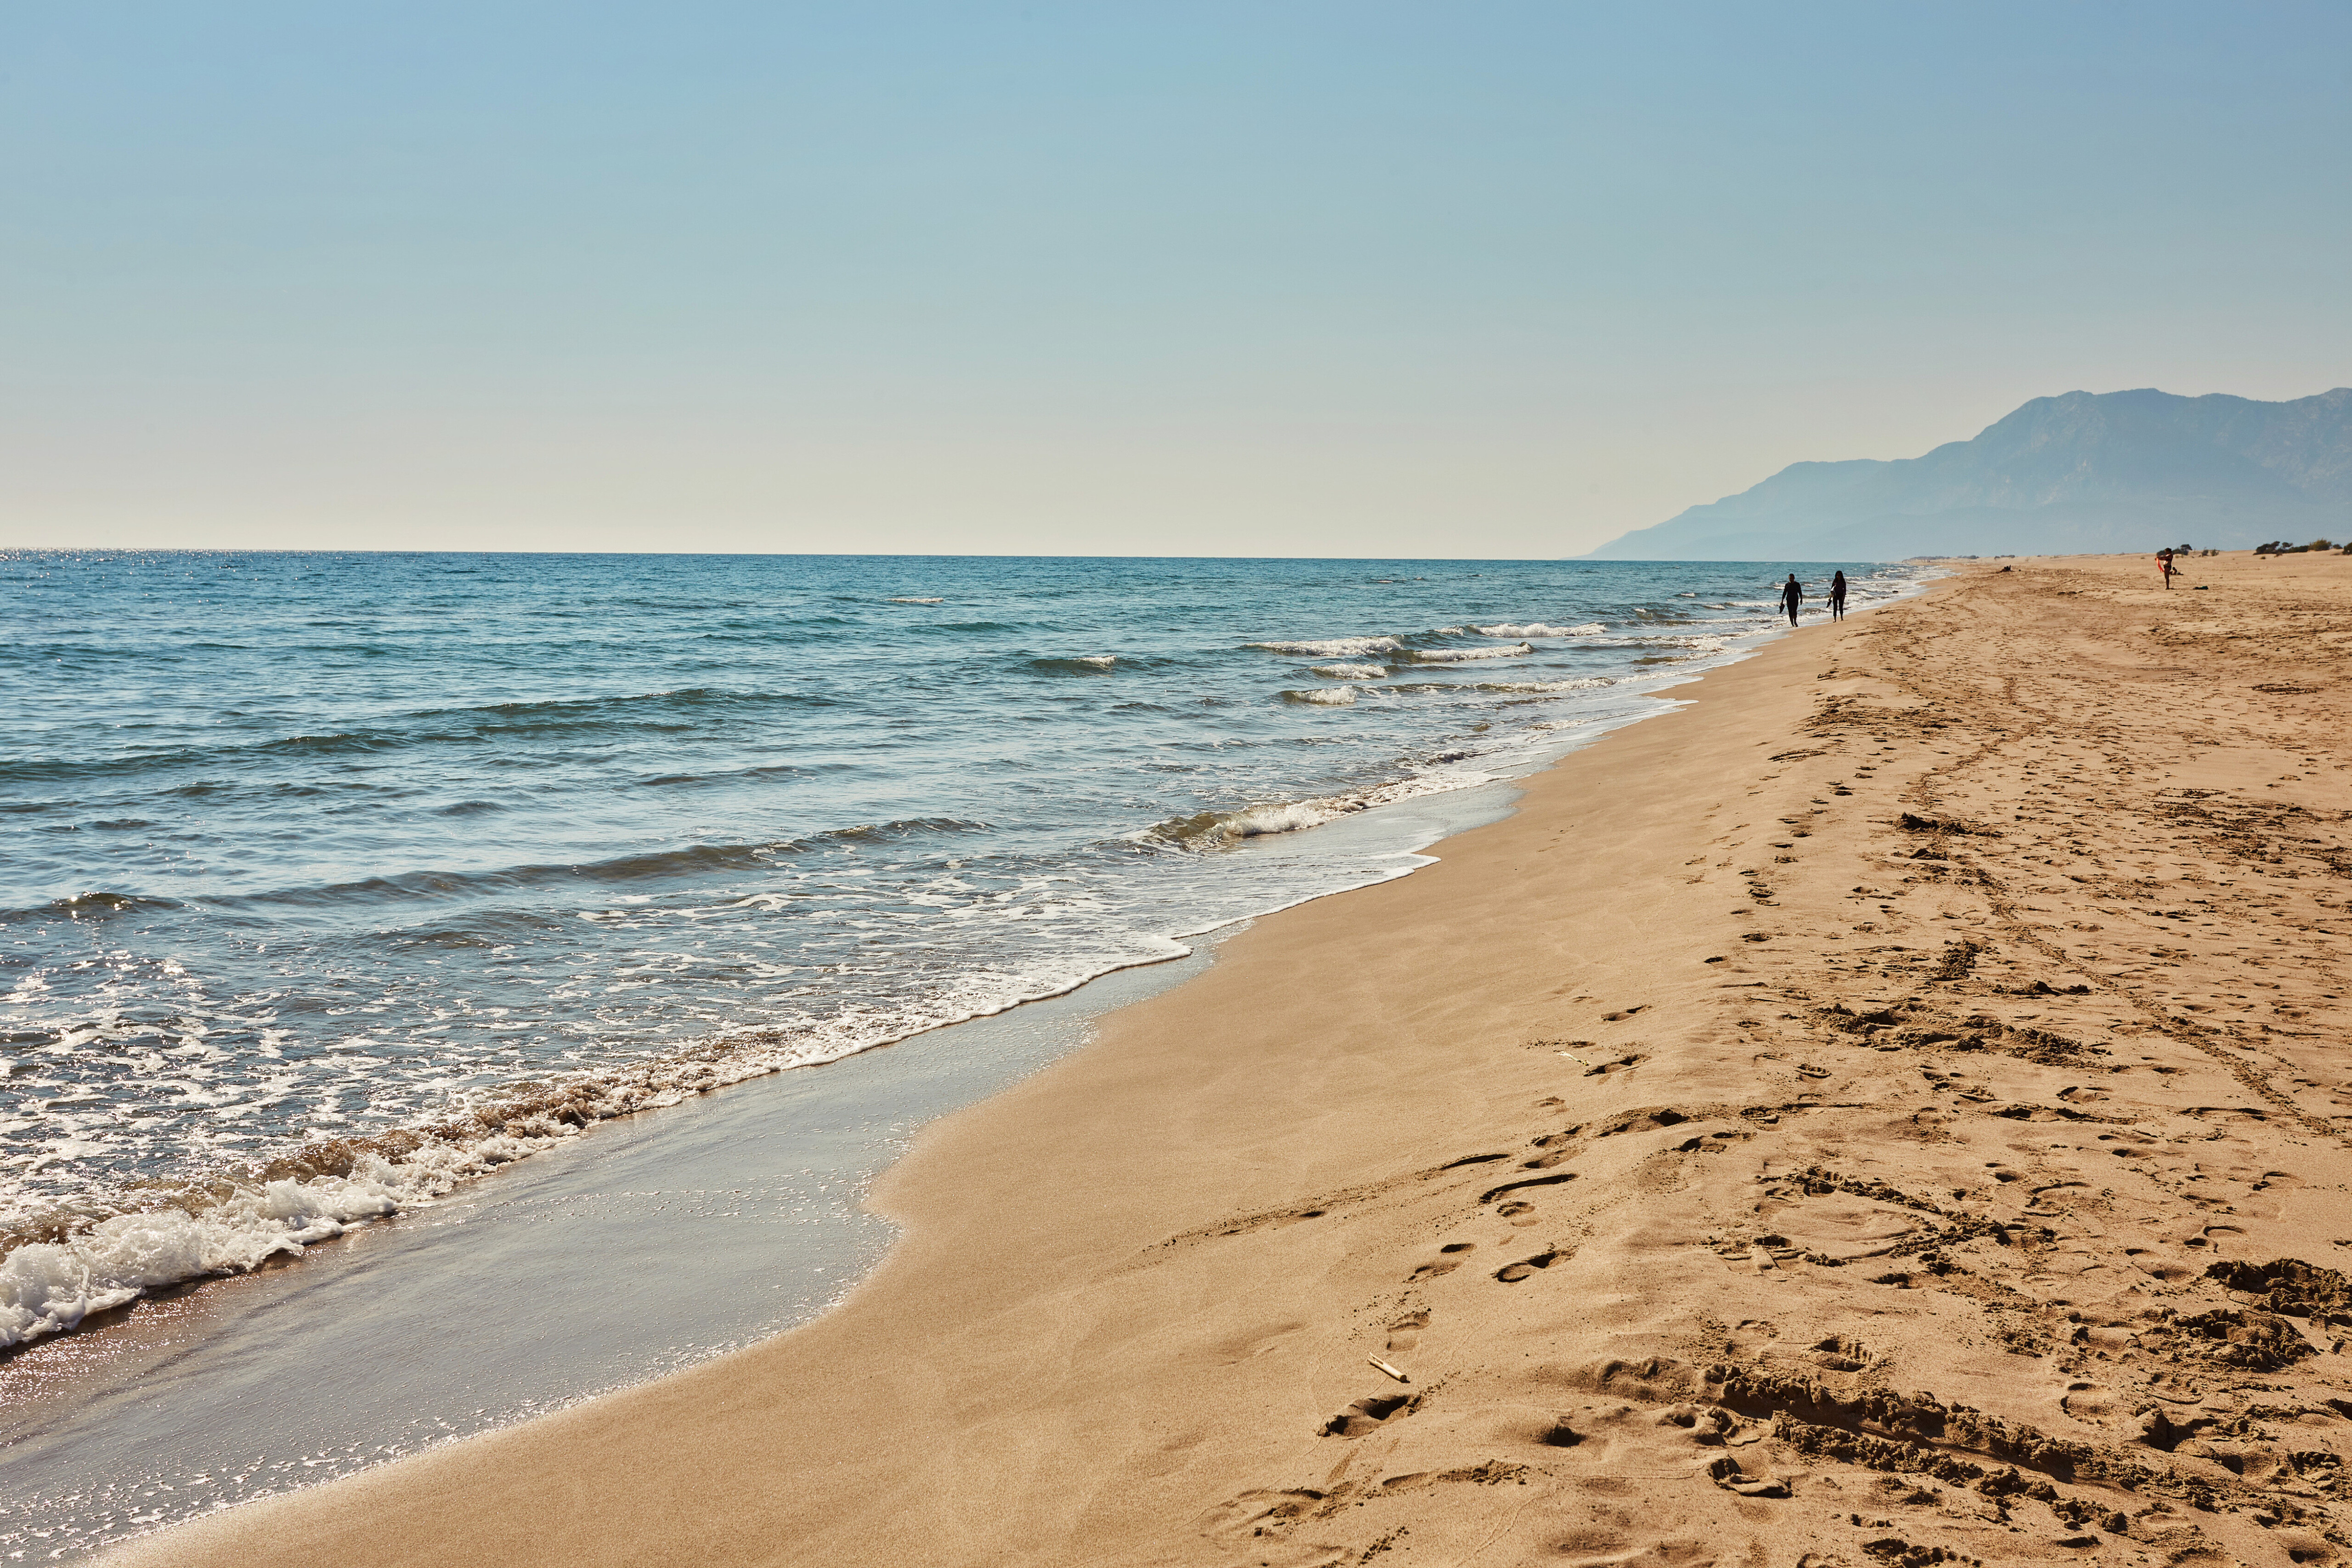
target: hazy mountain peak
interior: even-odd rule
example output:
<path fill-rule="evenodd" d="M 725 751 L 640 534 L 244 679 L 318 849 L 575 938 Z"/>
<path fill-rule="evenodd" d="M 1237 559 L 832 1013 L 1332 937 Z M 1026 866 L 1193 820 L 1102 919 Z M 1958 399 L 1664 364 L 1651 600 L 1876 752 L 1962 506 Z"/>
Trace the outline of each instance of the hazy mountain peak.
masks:
<path fill-rule="evenodd" d="M 2297 400 L 2267 403 L 2218 393 L 2189 398 L 2149 388 L 2105 393 L 2076 391 L 2032 399 L 1968 440 L 1948 443 L 1915 458 L 1796 462 L 1747 490 L 1623 536 L 1590 553 L 1592 559 L 1892 559 L 1918 554 L 2050 553 L 2151 549 L 2170 542 L 2239 549 L 2275 538 L 2341 537 L 2352 530 L 2352 388 L 2341 387 Z"/>

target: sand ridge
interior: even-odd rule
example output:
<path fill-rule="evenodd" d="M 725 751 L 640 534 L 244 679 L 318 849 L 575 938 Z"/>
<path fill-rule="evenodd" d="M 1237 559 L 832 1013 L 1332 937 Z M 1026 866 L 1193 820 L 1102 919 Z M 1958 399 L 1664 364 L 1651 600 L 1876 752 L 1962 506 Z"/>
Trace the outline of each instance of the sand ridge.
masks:
<path fill-rule="evenodd" d="M 885 1267 L 831 1317 L 704 1369 L 132 1545 L 121 1562 L 1352 1564 L 2331 1562 L 2347 1555 L 2352 1445 L 2352 1067 L 2345 1062 L 2352 837 L 2345 668 L 2352 653 L 2352 560 L 2201 558 L 2169 594 L 2137 559 L 1971 565 L 1920 601 L 1793 637 L 1688 689 L 1690 707 L 1613 736 L 1533 780 L 1517 816 L 1442 845 L 1437 867 L 1261 921 L 1201 978 L 1108 1019 L 1097 1045 L 929 1131 L 875 1197 L 909 1230 Z"/>

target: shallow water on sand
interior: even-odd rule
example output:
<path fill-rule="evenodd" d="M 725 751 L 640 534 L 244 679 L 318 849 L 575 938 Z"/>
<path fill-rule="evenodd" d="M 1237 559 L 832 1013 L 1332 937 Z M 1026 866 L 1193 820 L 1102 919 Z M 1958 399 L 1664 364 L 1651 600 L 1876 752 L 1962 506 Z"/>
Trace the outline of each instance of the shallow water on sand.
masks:
<path fill-rule="evenodd" d="M 293 1263 L 137 1306 L 100 1327 L 38 1346 L 0 1370 L 0 1558 L 58 1561 L 221 1507 L 320 1481 L 691 1365 L 811 1319 L 882 1256 L 893 1230 L 857 1205 L 866 1184 L 929 1118 L 992 1093 L 1079 1043 L 1093 1015 L 1199 971 L 1208 954 L 1113 976 L 1086 992 L 811 1072 L 780 1075 L 655 1115 L 618 1121 L 413 1215 L 360 1230 Z"/>

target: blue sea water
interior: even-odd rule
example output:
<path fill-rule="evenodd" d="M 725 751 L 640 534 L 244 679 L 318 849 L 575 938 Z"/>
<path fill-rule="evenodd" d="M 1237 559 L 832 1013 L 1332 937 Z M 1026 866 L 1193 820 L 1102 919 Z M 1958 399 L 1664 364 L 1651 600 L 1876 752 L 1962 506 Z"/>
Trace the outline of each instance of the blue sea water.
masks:
<path fill-rule="evenodd" d="M 1315 834 L 1318 824 L 1512 773 L 1658 705 L 1654 694 L 1769 635 L 1782 564 L 1726 563 L 20 552 L 0 555 L 5 749 L 0 749 L 0 1345 L 37 1336 L 173 1279 L 236 1269 L 423 1201 L 592 1121 L 757 1074 L 821 1062 L 1182 952 L 1188 935 L 1419 865 L 1409 836 Z M 1910 589 L 1916 570 L 1845 563 L 1857 606 Z M 1833 563 L 1795 567 L 1817 593 Z"/>

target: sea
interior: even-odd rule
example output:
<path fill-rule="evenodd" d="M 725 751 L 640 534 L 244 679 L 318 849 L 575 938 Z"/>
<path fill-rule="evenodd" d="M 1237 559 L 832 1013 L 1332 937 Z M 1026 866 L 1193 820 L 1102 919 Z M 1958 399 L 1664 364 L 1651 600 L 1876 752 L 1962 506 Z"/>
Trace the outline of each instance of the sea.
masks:
<path fill-rule="evenodd" d="M 1083 1041 L 1088 983 L 1148 966 L 1204 963 L 1217 935 L 1282 907 L 1411 872 L 1433 840 L 1507 798 L 1508 781 L 1672 702 L 1674 689 L 1784 630 L 1777 586 L 1793 569 L 1818 602 L 1842 567 L 1857 613 L 1919 588 L 1927 568 L 1860 563 L 1648 563 L 15 551 L 0 560 L 0 1554 L 46 1559 L 686 1364 L 820 1310 L 887 1239 L 856 1214 L 856 1191 L 919 1123 Z M 722 1299 L 777 1286 L 772 1258 L 690 1293 L 719 1305 L 634 1305 L 644 1350 L 540 1367 L 533 1386 L 301 1464 L 262 1457 L 230 1488 L 220 1462 L 176 1451 L 218 1423 L 185 1418 L 131 1474 L 88 1460 L 164 1375 L 127 1310 L 169 1316 L 178 1397 L 205 1410 L 204 1357 L 331 1276 L 352 1300 L 406 1300 L 441 1269 L 518 1310 L 571 1285 L 501 1275 L 451 1218 L 522 1202 L 530 1166 L 611 1194 L 619 1159 L 647 1194 L 698 1159 L 694 1131 L 754 1080 L 790 1080 L 709 1147 L 720 1160 L 789 1123 L 866 1131 L 793 1145 L 793 1213 L 802 1283 L 739 1312 Z M 328 1365 L 365 1335 L 348 1304 L 296 1334 Z M 670 1205 L 606 1216 L 633 1237 Z M 664 1310 L 725 1321 L 725 1332 L 660 1322 Z"/>

